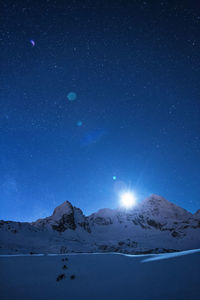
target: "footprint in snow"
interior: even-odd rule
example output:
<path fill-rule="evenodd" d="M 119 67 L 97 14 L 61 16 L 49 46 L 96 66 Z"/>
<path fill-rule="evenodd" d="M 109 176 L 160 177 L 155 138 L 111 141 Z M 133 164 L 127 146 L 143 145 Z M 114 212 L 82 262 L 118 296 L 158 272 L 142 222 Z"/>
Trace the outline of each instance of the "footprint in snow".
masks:
<path fill-rule="evenodd" d="M 56 279 L 56 281 L 59 281 L 65 278 L 67 276 L 64 274 L 60 274 Z"/>

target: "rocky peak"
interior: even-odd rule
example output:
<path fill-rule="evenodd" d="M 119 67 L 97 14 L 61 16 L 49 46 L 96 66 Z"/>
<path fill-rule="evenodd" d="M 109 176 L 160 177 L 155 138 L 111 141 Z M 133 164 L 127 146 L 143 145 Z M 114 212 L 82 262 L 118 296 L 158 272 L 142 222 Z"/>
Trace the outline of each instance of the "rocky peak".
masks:
<path fill-rule="evenodd" d="M 70 229 L 75 230 L 76 228 L 75 220 L 74 215 L 74 209 L 72 205 L 69 201 L 65 201 L 65 202 L 60 205 L 61 206 L 56 207 L 51 218 L 53 219 L 51 220 L 57 221 L 52 226 L 53 229 L 60 232 L 64 232 L 65 230 Z"/>
<path fill-rule="evenodd" d="M 72 204 L 68 201 L 65 201 L 65 202 L 55 208 L 53 212 L 52 219 L 57 220 L 61 219 L 63 215 L 68 215 L 73 214 L 73 208 Z"/>
<path fill-rule="evenodd" d="M 52 228 L 55 230 L 59 232 L 63 232 L 67 230 L 68 229 L 74 230 L 78 227 L 80 227 L 89 232 L 90 232 L 89 224 L 81 209 L 75 207 L 68 201 L 66 201 L 57 207 L 55 209 L 52 216 L 50 217 L 54 222 L 54 224 L 52 224 Z"/>

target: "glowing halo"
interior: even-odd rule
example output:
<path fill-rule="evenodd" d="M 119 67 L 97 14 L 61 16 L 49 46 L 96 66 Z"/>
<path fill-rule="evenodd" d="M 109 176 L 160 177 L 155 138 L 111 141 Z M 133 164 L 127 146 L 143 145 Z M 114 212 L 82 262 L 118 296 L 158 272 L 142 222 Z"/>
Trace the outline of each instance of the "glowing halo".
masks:
<path fill-rule="evenodd" d="M 126 192 L 121 193 L 120 198 L 120 205 L 123 207 L 128 208 L 126 209 L 132 208 L 135 204 L 136 206 L 136 197 L 134 193 L 130 191 L 126 191 Z"/>

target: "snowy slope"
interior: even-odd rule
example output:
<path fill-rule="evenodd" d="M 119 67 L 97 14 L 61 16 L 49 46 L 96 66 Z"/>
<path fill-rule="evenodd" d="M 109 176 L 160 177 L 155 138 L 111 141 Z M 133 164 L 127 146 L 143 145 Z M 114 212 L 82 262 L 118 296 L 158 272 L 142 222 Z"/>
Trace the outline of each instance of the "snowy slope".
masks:
<path fill-rule="evenodd" d="M 66 201 L 55 209 L 52 216 L 38 220 L 32 223 L 25 223 L 6 221 L 0 221 L 0 253 L 56 253 L 79 252 L 105 252 L 142 253 L 155 253 L 177 251 L 196 248 L 200 248 L 200 214 L 198 210 L 194 215 L 182 208 L 157 195 L 153 195 L 146 199 L 131 210 L 119 209 L 115 210 L 111 209 L 102 209 L 95 213 L 86 217 L 80 209 L 72 206 L 70 202 Z"/>
<path fill-rule="evenodd" d="M 180 256 L 174 257 L 174 253 L 170 254 L 160 254 L 149 256 L 130 256 L 109 254 L 67 255 L 68 260 L 63 260 L 66 257 L 62 255 L 52 256 L 38 256 L 4 257 L 0 257 L 0 291 L 1 299 L 6 300 L 44 300 L 57 299 L 62 300 L 66 299 L 75 300 L 120 300 L 122 299 L 131 300 L 195 300 L 200 299 L 200 278 L 199 273 L 200 257 L 200 253 L 189 253 L 176 253 Z M 56 279 L 63 274 L 64 278 L 57 281 Z M 71 279 L 71 275 L 75 275 L 75 279 Z"/>
<path fill-rule="evenodd" d="M 197 211 L 194 215 L 194 218 L 200 220 L 200 209 L 198 210 Z"/>

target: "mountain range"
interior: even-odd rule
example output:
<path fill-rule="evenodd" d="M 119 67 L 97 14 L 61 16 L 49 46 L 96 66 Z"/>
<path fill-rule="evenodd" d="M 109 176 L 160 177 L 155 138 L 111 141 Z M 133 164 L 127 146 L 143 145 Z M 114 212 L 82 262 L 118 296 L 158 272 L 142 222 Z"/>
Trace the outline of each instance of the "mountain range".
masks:
<path fill-rule="evenodd" d="M 68 200 L 55 208 L 51 216 L 41 219 L 31 223 L 28 222 L 0 221 L 0 254 L 31 254 L 42 253 L 46 254 L 50 253 L 95 252 L 115 252 L 131 254 L 160 253 L 177 251 L 200 248 L 200 210 L 193 214 L 160 196 L 153 194 L 131 209 L 112 209 L 106 208 L 99 211 L 88 216 L 84 215 L 81 209 L 74 207 Z"/>

